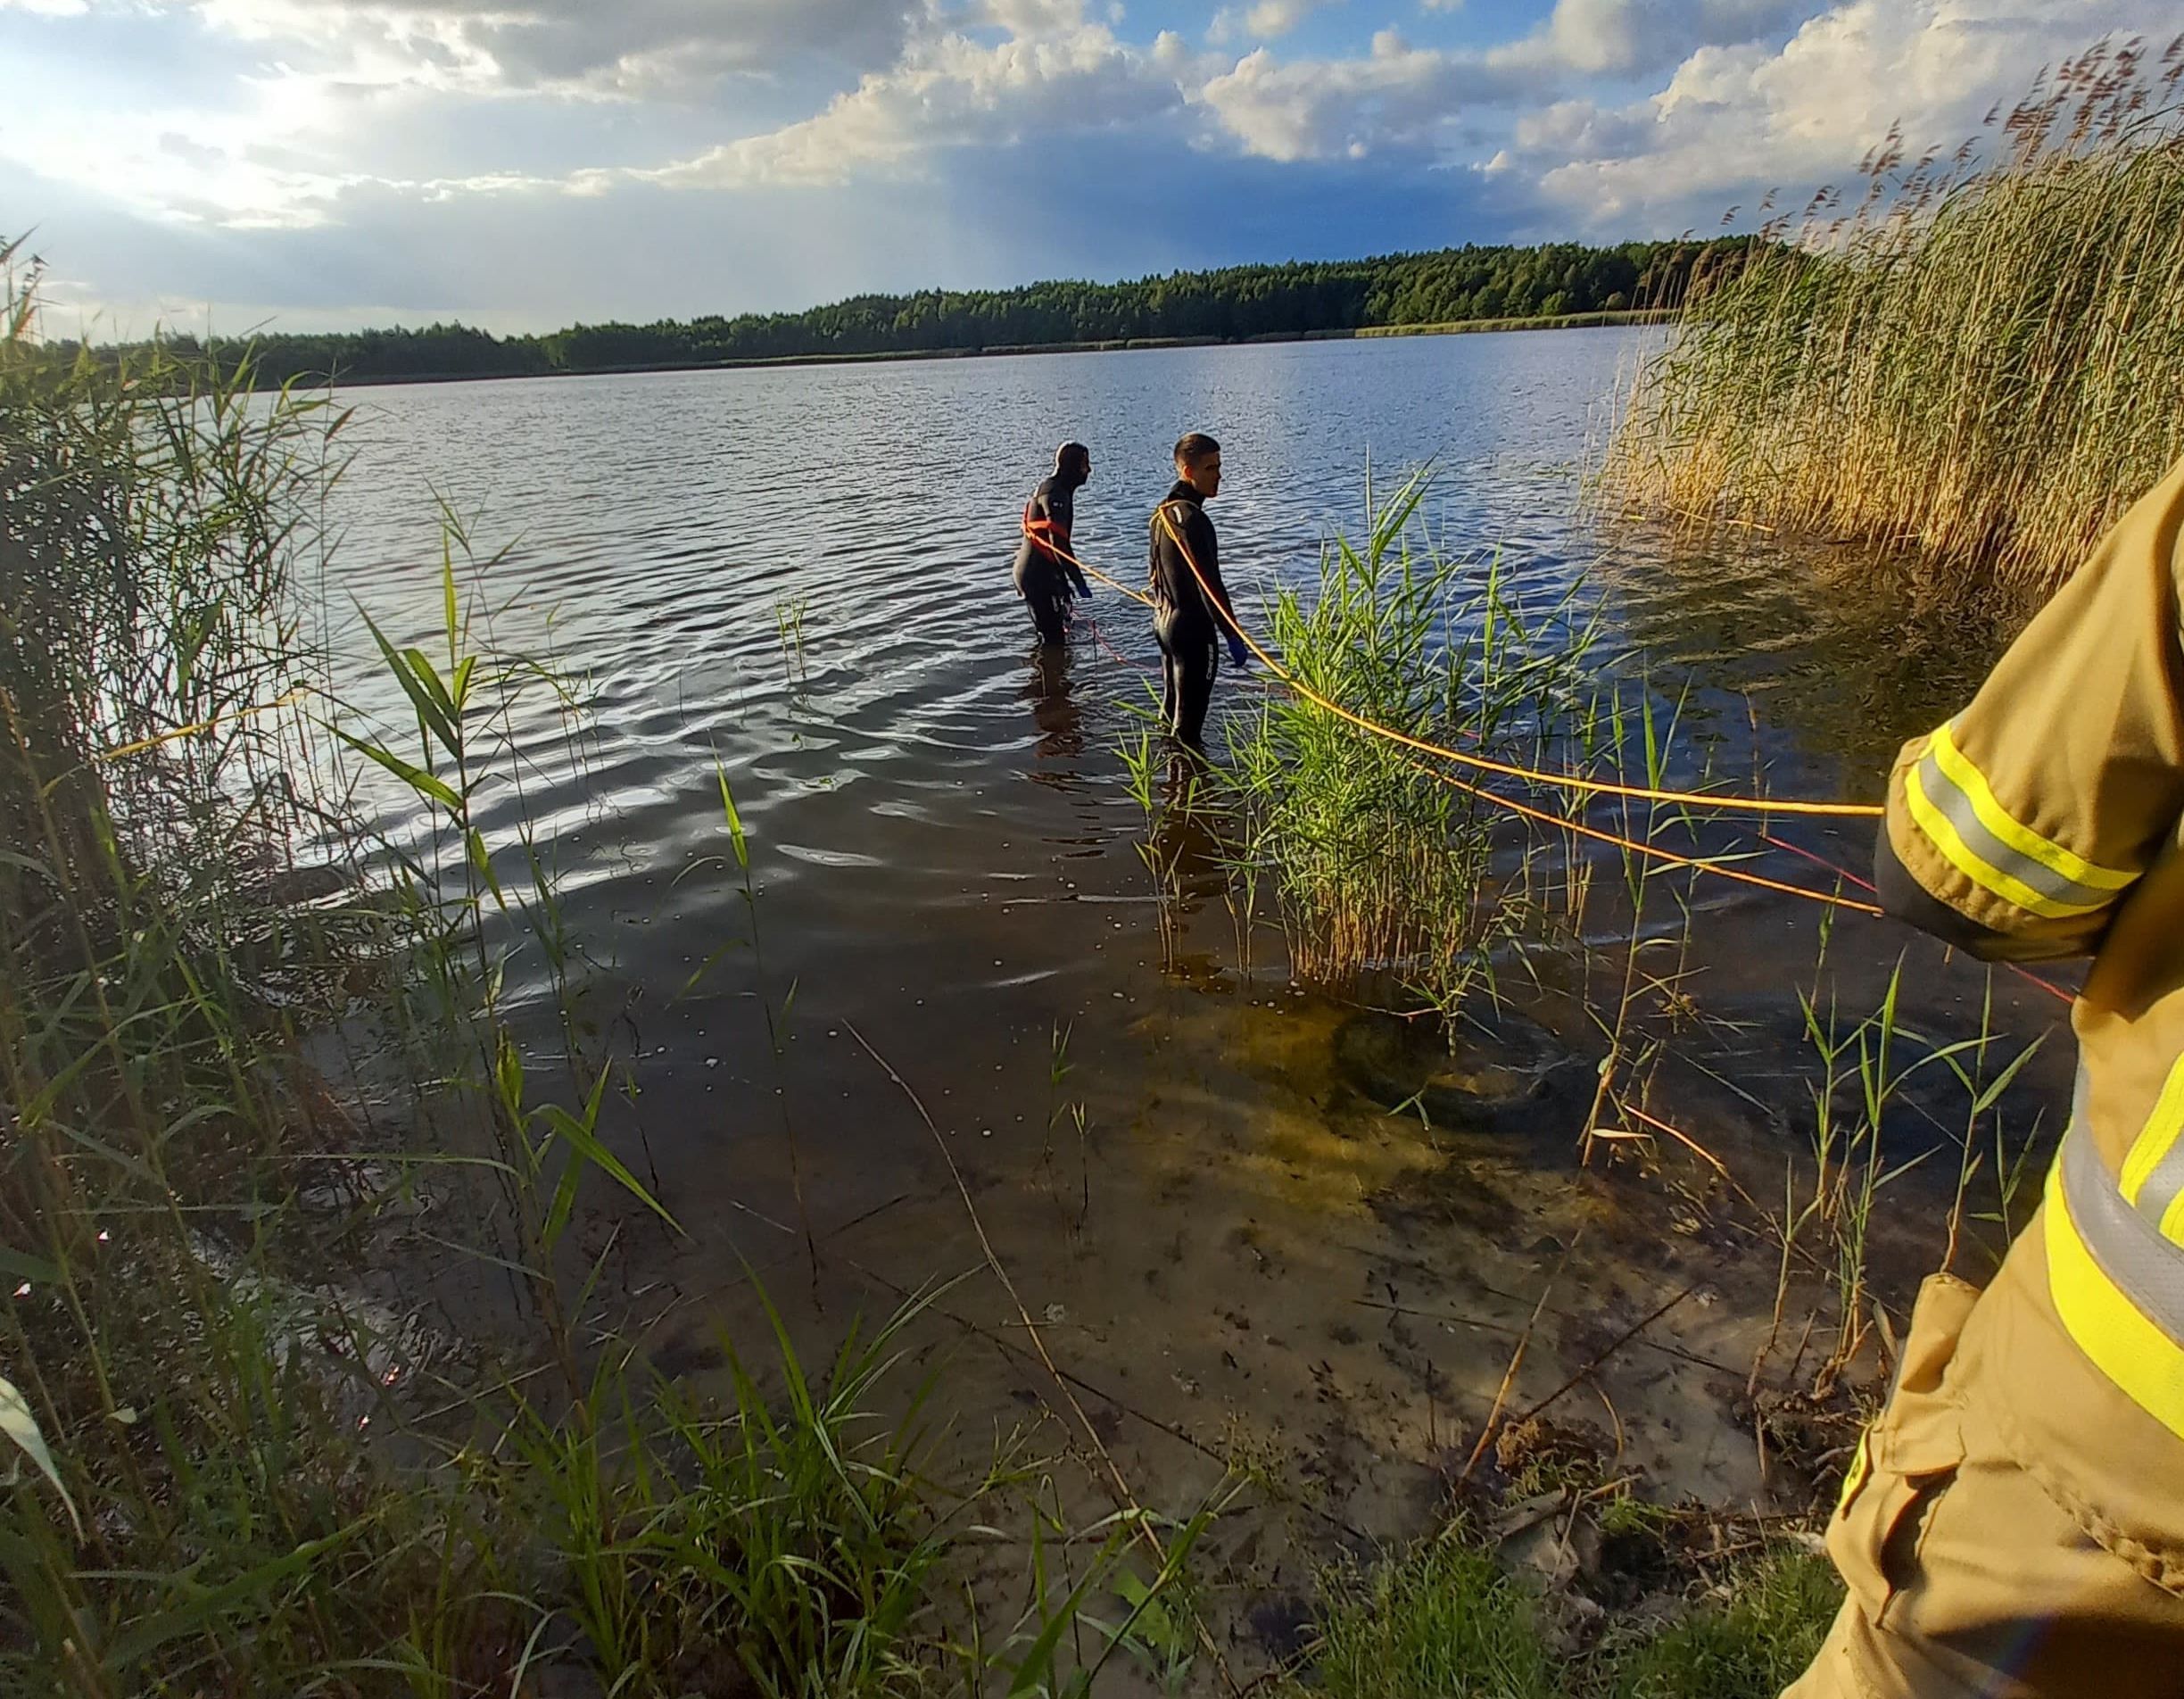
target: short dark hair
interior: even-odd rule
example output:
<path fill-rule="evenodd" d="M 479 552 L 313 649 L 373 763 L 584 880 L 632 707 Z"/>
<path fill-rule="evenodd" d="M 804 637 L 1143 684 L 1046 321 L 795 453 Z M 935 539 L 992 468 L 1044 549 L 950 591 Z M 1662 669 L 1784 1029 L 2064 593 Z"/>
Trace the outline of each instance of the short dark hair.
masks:
<path fill-rule="evenodd" d="M 1198 432 L 1191 432 L 1181 437 L 1175 445 L 1174 459 L 1179 466 L 1188 467 L 1197 465 L 1209 457 L 1220 452 L 1220 445 L 1212 436 Z"/>
<path fill-rule="evenodd" d="M 1059 445 L 1055 454 L 1055 465 L 1058 469 L 1072 465 L 1088 464 L 1090 457 L 1088 449 L 1083 443 L 1070 441 Z"/>

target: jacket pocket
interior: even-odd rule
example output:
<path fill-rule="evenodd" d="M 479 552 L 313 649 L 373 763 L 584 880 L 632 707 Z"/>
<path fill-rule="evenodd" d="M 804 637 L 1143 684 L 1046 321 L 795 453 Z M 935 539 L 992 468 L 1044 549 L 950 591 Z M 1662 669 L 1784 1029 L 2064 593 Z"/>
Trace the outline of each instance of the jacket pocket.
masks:
<path fill-rule="evenodd" d="M 1892 1602 L 1915 1578 L 1927 1512 L 1953 1479 L 1965 1455 L 1957 1404 L 1947 1382 L 1962 1330 L 1978 1296 L 1976 1289 L 1951 1277 L 1933 1276 L 1921 1287 L 1890 1402 L 1860 1442 L 1827 1533 L 1828 1551 L 1871 1621 L 1882 1622 Z"/>

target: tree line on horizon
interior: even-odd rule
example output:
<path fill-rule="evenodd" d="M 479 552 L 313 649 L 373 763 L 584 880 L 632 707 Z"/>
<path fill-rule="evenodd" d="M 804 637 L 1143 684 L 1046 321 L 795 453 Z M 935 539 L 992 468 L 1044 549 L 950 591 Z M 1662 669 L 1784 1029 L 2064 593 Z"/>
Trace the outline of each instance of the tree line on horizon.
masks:
<path fill-rule="evenodd" d="M 1296 337 L 1314 334 L 1603 312 L 1679 310 L 1696 286 L 1719 284 L 1741 272 L 1756 246 L 1753 236 L 1633 242 L 1599 247 L 1573 244 L 1477 246 L 1338 261 L 1237 266 L 1110 284 L 1054 280 L 1010 289 L 859 295 L 804 311 L 633 323 L 579 324 L 547 334 L 500 336 L 459 323 L 315 334 L 266 332 L 232 344 L 235 362 L 253 357 L 256 381 L 266 386 L 297 380 L 539 375 L 620 368 L 992 350 L 1055 344 Z M 165 338 L 177 352 L 200 352 L 199 338 L 185 335 Z"/>

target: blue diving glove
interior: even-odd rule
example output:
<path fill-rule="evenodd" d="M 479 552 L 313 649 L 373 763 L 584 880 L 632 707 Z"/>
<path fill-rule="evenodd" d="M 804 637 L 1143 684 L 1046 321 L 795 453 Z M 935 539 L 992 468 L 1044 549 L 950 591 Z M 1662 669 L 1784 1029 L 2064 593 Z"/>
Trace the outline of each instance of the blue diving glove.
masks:
<path fill-rule="evenodd" d="M 1249 653 L 1240 635 L 1231 631 L 1227 637 L 1228 651 L 1232 665 L 1240 669 L 1248 667 Z"/>

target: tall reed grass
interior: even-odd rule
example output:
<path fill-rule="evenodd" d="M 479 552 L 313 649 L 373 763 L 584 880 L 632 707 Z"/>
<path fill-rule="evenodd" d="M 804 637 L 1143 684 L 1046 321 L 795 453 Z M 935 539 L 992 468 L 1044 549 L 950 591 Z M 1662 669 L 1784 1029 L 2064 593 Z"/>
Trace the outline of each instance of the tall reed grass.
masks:
<path fill-rule="evenodd" d="M 442 628 L 427 647 L 375 635 L 410 724 L 373 727 L 330 700 L 295 583 L 337 455 L 342 415 L 318 396 L 247 399 L 251 364 L 153 345 L 116 363 L 60 363 L 34 344 L 37 272 L 0 253 L 0 1691 L 106 1699 L 141 1693 L 462 1695 L 563 1688 L 793 1696 L 1081 1692 L 1111 1658 L 1172 1666 L 1162 1636 L 1198 1524 L 1185 1524 L 1149 1581 L 1130 1572 L 1126 1527 L 1056 1529 L 1005 1446 L 982 1479 L 936 1482 L 916 1396 L 893 1390 L 921 1299 L 809 1372 L 776 1315 L 770 1361 L 731 1360 L 729 1396 L 709 1400 L 656 1378 L 598 1296 L 602 1264 L 575 1251 L 578 1211 L 610 1194 L 674 1231 L 627 1138 L 601 1123 L 614 1059 L 583 1053 L 550 850 L 522 807 L 521 699 L 542 689 L 576 705 L 551 659 L 500 652 L 471 616 L 467 541 L 451 526 L 441 567 Z M 950 1601 L 966 1529 L 1024 1517 L 1072 1546 L 1072 1578 L 1000 1623 Z M 509 1285 L 506 1325 L 457 1342 L 413 1322 L 426 1244 Z M 514 1018 L 506 989 L 516 952 L 539 951 L 561 1016 L 545 1045 Z M 374 768 L 407 792 L 416 829 L 376 834 L 350 799 Z M 1119 1624 L 1080 1653 L 1077 1624 L 1113 1602 Z M 749 846 L 724 785 L 724 824 L 740 865 Z M 433 1233 L 412 1231 L 418 1194 L 436 1204 Z"/>
<path fill-rule="evenodd" d="M 1296 973 L 1336 986 L 1377 974 L 1452 1010 L 1487 967 L 1493 949 L 1551 895 L 1535 859 L 1520 852 L 1497 871 L 1496 849 L 1510 845 L 1510 816 L 1401 745 L 1361 733 L 1308 701 L 1277 689 L 1231 737 L 1230 796 L 1243 826 L 1237 865 L 1249 882 L 1264 876 L 1277 900 Z M 1382 501 L 1368 496 L 1369 528 L 1361 543 L 1336 536 L 1323 550 L 1316 583 L 1280 587 L 1268 608 L 1269 634 L 1291 674 L 1322 694 L 1407 734 L 1538 765 L 1561 761 L 1593 720 L 1599 700 L 1586 672 L 1596 628 L 1571 594 L 1530 608 L 1512 592 L 1499 556 L 1471 558 L 1440 552 L 1418 521 L 1429 481 L 1419 475 Z"/>
<path fill-rule="evenodd" d="M 2102 44 L 2069 63 L 1956 155 L 1909 158 L 1893 132 L 1867 159 L 1861 189 L 1821 188 L 1796 225 L 1777 220 L 1747 267 L 1719 286 L 1695 293 L 1666 350 L 1643 367 L 1604 468 L 1609 493 L 1642 508 L 1922 550 L 1947 568 L 2051 586 L 2071 574 L 2109 525 L 2184 452 L 2184 121 L 2176 100 L 2184 57 L 2183 36 L 2150 65 L 2139 44 Z"/>

